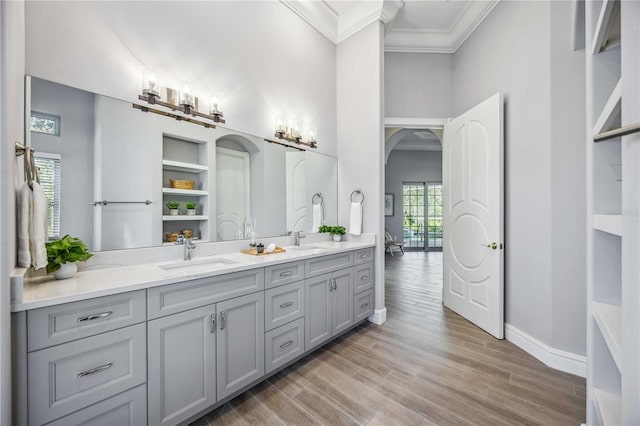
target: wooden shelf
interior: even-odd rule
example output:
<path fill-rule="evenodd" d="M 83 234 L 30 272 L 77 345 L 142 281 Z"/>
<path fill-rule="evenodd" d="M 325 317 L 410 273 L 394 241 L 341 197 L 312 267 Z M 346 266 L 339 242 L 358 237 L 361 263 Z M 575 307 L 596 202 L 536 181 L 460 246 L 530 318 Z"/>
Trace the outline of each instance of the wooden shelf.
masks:
<path fill-rule="evenodd" d="M 169 160 L 163 160 L 162 165 L 163 163 L 163 169 L 173 171 L 195 173 L 200 173 L 208 171 L 208 167 L 203 165 L 187 163 Z"/>
<path fill-rule="evenodd" d="M 622 236 L 622 215 L 605 215 L 595 214 L 592 219 L 592 223 L 593 229 L 605 232 L 613 235 Z"/>
<path fill-rule="evenodd" d="M 163 221 L 207 221 L 209 216 L 201 215 L 190 216 L 186 215 L 180 215 L 176 216 L 172 215 L 163 215 Z"/>
<path fill-rule="evenodd" d="M 619 397 L 613 394 L 594 387 L 596 413 L 599 418 L 599 424 L 605 425 L 622 425 L 621 410 L 621 402 Z"/>
<path fill-rule="evenodd" d="M 617 0 L 603 0 L 602 4 L 596 25 L 593 38 L 592 53 L 593 55 L 600 53 L 607 45 L 610 40 L 614 40 L 619 37 L 619 29 L 612 26 L 613 20 L 619 15 L 619 4 Z"/>
<path fill-rule="evenodd" d="M 621 315 L 622 317 L 621 307 L 616 305 L 594 302 L 592 305 L 592 313 L 595 320 L 608 347 L 612 357 L 619 371 L 621 371 L 621 328 Z"/>
<path fill-rule="evenodd" d="M 621 109 L 622 87 L 622 81 L 619 80 L 612 92 L 603 109 L 594 126 L 593 131 L 594 136 L 606 131 L 608 131 L 616 127 L 620 127 L 621 123 Z"/>
<path fill-rule="evenodd" d="M 178 195 L 187 196 L 206 196 L 209 194 L 208 191 L 200 190 L 191 190 L 171 188 L 162 188 L 163 193 L 166 194 Z"/>

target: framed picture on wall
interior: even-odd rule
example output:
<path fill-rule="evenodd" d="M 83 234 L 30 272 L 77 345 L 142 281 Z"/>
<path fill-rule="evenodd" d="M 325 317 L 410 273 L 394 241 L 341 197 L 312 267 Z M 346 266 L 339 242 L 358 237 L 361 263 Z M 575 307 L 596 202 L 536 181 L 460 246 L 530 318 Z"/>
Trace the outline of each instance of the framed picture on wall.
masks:
<path fill-rule="evenodd" d="M 394 194 L 386 193 L 384 199 L 384 208 L 385 216 L 394 216 Z"/>

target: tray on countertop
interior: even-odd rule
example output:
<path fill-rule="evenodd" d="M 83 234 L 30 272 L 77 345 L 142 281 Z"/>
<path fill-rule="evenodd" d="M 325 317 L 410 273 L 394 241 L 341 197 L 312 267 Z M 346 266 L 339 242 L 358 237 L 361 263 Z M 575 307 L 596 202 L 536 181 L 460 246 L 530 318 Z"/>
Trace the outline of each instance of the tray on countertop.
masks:
<path fill-rule="evenodd" d="M 265 246 L 265 250 L 261 253 L 257 253 L 257 248 L 254 247 L 250 249 L 245 249 L 241 250 L 242 253 L 252 255 L 259 256 L 271 254 L 282 253 L 287 251 L 283 248 L 278 246 L 276 246 L 275 250 L 271 252 L 267 252 Z"/>

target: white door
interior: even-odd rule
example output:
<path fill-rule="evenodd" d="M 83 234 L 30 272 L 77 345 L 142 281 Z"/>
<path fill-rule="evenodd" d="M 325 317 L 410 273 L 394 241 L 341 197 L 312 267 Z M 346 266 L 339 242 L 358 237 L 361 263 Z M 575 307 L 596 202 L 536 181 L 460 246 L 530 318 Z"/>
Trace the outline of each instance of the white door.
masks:
<path fill-rule="evenodd" d="M 286 152 L 286 201 L 287 223 L 287 229 L 294 232 L 299 231 L 307 231 L 306 220 L 307 205 L 306 178 L 306 157 L 304 152 Z"/>
<path fill-rule="evenodd" d="M 503 235 L 503 107 L 502 95 L 498 93 L 445 125 L 443 141 L 443 197 L 444 209 L 443 264 L 444 268 L 443 299 L 446 306 L 499 339 L 504 338 Z"/>
<path fill-rule="evenodd" d="M 241 231 L 244 218 L 250 216 L 250 166 L 248 153 L 217 147 L 216 152 L 216 215 L 217 239 L 221 241 L 232 240 L 236 238 L 236 232 Z"/>

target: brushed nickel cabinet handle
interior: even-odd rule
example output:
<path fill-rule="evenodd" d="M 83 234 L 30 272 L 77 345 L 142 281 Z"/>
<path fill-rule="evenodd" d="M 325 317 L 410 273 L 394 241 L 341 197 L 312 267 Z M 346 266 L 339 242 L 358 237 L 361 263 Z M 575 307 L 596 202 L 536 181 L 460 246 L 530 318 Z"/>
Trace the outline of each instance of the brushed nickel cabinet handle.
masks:
<path fill-rule="evenodd" d="M 367 258 L 370 256 L 367 254 L 363 254 L 359 257 L 363 259 L 365 258 Z"/>
<path fill-rule="evenodd" d="M 333 278 L 333 284 L 334 282 L 333 289 L 336 290 L 337 290 L 337 283 L 336 278 Z"/>
<path fill-rule="evenodd" d="M 291 345 L 292 343 L 293 345 L 293 341 L 291 340 L 288 341 L 280 345 L 280 348 L 285 348 Z"/>
<path fill-rule="evenodd" d="M 288 271 L 280 273 L 280 276 L 283 277 L 287 277 L 292 275 L 294 273 L 291 271 Z"/>
<path fill-rule="evenodd" d="M 365 303 L 361 305 L 361 309 L 367 308 L 369 305 L 369 303 Z"/>
<path fill-rule="evenodd" d="M 220 316 L 220 328 L 222 331 L 225 327 L 226 323 L 226 316 L 225 311 L 221 311 Z"/>
<path fill-rule="evenodd" d="M 98 319 L 103 318 L 110 316 L 114 312 L 110 311 L 90 315 L 78 318 L 76 322 L 84 322 Z"/>
<path fill-rule="evenodd" d="M 105 370 L 113 366 L 113 363 L 109 363 L 104 365 L 82 372 L 78 373 L 77 376 L 79 378 L 94 374 L 95 373 Z"/>
<path fill-rule="evenodd" d="M 282 309 L 290 306 L 293 305 L 293 302 L 289 301 L 291 302 L 287 302 L 280 305 L 281 310 Z"/>
<path fill-rule="evenodd" d="M 215 332 L 216 324 L 216 315 L 217 314 L 213 313 L 210 315 L 211 325 L 211 333 L 213 333 Z"/>
<path fill-rule="evenodd" d="M 366 276 L 362 276 L 360 279 L 363 281 L 368 279 L 370 277 Z"/>

